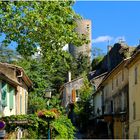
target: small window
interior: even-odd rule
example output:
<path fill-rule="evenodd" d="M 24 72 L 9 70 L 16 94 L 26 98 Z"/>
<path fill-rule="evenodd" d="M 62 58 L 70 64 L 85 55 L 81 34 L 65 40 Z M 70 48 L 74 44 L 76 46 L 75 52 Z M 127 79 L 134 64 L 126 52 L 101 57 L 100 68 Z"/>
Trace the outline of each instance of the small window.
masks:
<path fill-rule="evenodd" d="M 137 119 L 136 118 L 136 105 L 134 101 L 133 106 L 133 120 Z"/>
<path fill-rule="evenodd" d="M 8 91 L 7 87 L 7 83 L 3 81 L 2 80 L 1 87 L 1 101 L 2 107 L 6 107 L 7 105 L 7 91 L 8 93 L 7 89 Z"/>
<path fill-rule="evenodd" d="M 124 81 L 124 71 L 122 69 L 122 81 Z"/>
<path fill-rule="evenodd" d="M 22 95 L 20 95 L 20 114 L 22 114 Z"/>
<path fill-rule="evenodd" d="M 113 100 L 111 100 L 111 113 L 114 112 Z"/>
<path fill-rule="evenodd" d="M 137 71 L 137 67 L 135 67 L 135 74 L 134 72 L 135 78 L 135 84 L 137 84 L 137 78 L 138 74 Z"/>
<path fill-rule="evenodd" d="M 112 91 L 114 87 L 113 79 L 112 80 Z"/>
<path fill-rule="evenodd" d="M 87 24 L 87 29 L 89 29 L 89 24 Z"/>
<path fill-rule="evenodd" d="M 118 78 L 116 78 L 116 86 L 118 86 Z"/>
<path fill-rule="evenodd" d="M 70 96 L 68 96 L 68 100 L 70 103 Z"/>
<path fill-rule="evenodd" d="M 14 101 L 15 89 L 11 86 L 9 86 L 9 108 L 11 111 L 14 107 Z"/>
<path fill-rule="evenodd" d="M 76 98 L 80 97 L 79 96 L 79 92 L 80 91 L 76 90 Z"/>
<path fill-rule="evenodd" d="M 27 113 L 27 94 L 25 90 L 24 94 L 25 92 L 25 113 Z"/>

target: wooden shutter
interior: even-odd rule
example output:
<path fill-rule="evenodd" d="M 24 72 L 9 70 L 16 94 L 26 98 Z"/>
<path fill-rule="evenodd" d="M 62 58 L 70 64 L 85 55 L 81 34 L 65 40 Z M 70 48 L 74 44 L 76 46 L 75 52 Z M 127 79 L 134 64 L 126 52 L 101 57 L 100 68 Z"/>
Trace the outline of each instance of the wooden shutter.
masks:
<path fill-rule="evenodd" d="M 72 91 L 72 102 L 75 102 L 76 100 L 76 92 L 74 88 Z"/>
<path fill-rule="evenodd" d="M 3 82 L 2 83 L 1 95 L 2 105 L 4 107 L 8 106 L 7 105 L 7 83 Z"/>
<path fill-rule="evenodd" d="M 15 89 L 14 88 L 10 86 L 9 89 L 9 108 L 12 109 L 13 109 L 14 105 L 14 99 Z"/>

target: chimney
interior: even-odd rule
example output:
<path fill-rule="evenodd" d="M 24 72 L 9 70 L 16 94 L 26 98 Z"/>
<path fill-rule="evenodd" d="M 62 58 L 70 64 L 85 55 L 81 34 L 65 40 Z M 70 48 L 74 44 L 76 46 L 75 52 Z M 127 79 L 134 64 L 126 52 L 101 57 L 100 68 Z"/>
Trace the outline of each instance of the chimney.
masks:
<path fill-rule="evenodd" d="M 71 71 L 68 71 L 68 82 L 71 82 Z"/>

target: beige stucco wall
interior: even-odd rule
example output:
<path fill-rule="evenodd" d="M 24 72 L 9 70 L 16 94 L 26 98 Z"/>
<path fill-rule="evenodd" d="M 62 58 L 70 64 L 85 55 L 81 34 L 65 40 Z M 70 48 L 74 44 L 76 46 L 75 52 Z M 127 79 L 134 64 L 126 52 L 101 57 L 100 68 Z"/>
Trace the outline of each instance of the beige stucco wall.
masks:
<path fill-rule="evenodd" d="M 16 112 L 18 114 L 26 114 L 27 113 L 28 99 L 28 92 L 27 88 L 23 83 L 23 87 L 18 86 L 18 88 L 17 86 L 18 94 L 16 96 L 16 103 L 17 101 Z M 25 101 L 25 91 L 26 93 L 26 102 Z M 27 104 L 26 105 L 24 104 L 26 103 Z M 25 105 L 26 107 L 26 108 L 25 110 Z"/>
<path fill-rule="evenodd" d="M 18 77 L 17 79 L 16 73 L 16 69 L 11 67 L 9 67 L 5 64 L 1 64 L 0 62 L 0 72 L 1 72 L 7 77 L 13 81 L 17 83 L 20 83 L 20 85 L 14 84 L 15 89 L 14 102 L 14 107 L 11 111 L 9 108 L 9 92 L 7 95 L 7 99 L 8 103 L 6 107 L 3 108 L 3 115 L 6 116 L 14 115 L 25 114 L 27 113 L 28 101 L 28 88 L 24 81 L 23 81 L 22 77 Z M 9 84 L 7 81 L 7 79 L 4 79 L 2 80 Z M 22 96 L 22 104 L 19 102 L 21 102 L 20 99 L 21 99 L 20 96 Z M 0 101 L 1 99 L 1 91 L 0 92 Z M 13 83 L 10 83 L 12 87 L 13 85 Z M 26 97 L 25 96 L 25 91 L 26 93 Z M 25 102 L 25 97 L 26 99 L 26 100 Z M 24 104 L 26 103 L 26 105 Z M 0 88 L 1 89 L 1 86 Z M 25 108 L 26 107 L 26 110 Z"/>
<path fill-rule="evenodd" d="M 94 114 L 96 117 L 102 115 L 102 91 L 101 90 L 97 92 L 96 95 L 93 95 L 93 99 L 94 109 Z M 99 110 L 99 113 L 96 111 Z"/>
<path fill-rule="evenodd" d="M 83 84 L 83 78 L 78 78 L 80 79 L 76 79 L 72 81 L 67 83 L 64 85 L 63 94 L 63 100 L 62 98 L 63 102 L 64 103 L 62 103 L 64 107 L 67 107 L 68 104 L 72 102 L 72 90 L 74 89 L 75 90 L 80 89 Z"/>
<path fill-rule="evenodd" d="M 108 100 L 107 99 L 111 100 L 112 96 L 119 92 L 124 86 L 128 84 L 128 69 L 124 67 L 120 68 L 122 69 L 116 70 L 116 72 L 112 73 L 104 83 L 104 100 Z M 105 110 L 106 112 L 104 113 L 107 113 L 108 107 L 108 105 L 106 105 Z M 124 79 L 122 81 L 122 75 L 124 75 Z M 116 81 L 118 78 L 118 84 L 117 86 Z M 113 90 L 112 87 L 112 80 L 113 82 Z"/>
<path fill-rule="evenodd" d="M 134 135 L 138 135 L 135 137 L 140 138 L 140 60 L 137 61 L 137 62 L 132 65 L 131 66 L 129 69 L 129 138 L 134 138 Z M 135 77 L 134 75 L 135 67 L 137 67 L 138 75 L 137 79 L 138 78 L 137 84 L 135 84 Z M 136 109 L 136 116 L 134 120 L 133 116 L 133 104 L 135 101 Z"/>

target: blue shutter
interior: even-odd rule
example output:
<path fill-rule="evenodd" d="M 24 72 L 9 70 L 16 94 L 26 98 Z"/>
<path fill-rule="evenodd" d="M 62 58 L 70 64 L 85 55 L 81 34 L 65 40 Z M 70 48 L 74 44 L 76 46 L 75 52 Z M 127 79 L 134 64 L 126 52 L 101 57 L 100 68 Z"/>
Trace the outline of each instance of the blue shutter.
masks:
<path fill-rule="evenodd" d="M 6 107 L 7 105 L 7 83 L 6 83 L 2 81 L 2 86 L 1 93 L 2 107 Z"/>
<path fill-rule="evenodd" d="M 14 99 L 15 89 L 14 88 L 10 86 L 9 89 L 9 108 L 12 109 L 13 109 L 14 105 Z"/>

